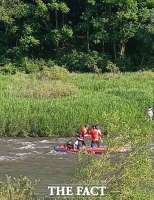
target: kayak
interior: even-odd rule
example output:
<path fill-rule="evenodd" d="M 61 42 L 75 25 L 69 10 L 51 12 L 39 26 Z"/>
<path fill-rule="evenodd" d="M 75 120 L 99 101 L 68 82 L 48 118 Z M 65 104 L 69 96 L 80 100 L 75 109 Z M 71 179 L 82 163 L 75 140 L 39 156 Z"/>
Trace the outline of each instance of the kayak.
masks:
<path fill-rule="evenodd" d="M 66 145 L 62 145 L 54 147 L 54 150 L 57 152 L 64 152 L 77 153 L 78 151 L 82 151 L 86 153 L 102 153 L 106 151 L 113 152 L 124 152 L 128 150 L 128 147 L 126 146 L 114 147 L 110 148 L 104 147 L 93 147 L 95 148 L 89 147 L 84 147 L 83 149 L 79 150 L 72 148 L 71 148 Z"/>

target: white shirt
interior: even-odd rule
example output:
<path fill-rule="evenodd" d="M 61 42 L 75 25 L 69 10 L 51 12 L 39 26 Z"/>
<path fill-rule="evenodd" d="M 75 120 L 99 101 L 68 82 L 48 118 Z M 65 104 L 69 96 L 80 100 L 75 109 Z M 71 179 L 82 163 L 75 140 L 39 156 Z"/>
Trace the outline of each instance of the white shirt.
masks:
<path fill-rule="evenodd" d="M 153 116 L 153 109 L 152 108 L 148 108 L 147 110 L 147 114 L 150 116 Z"/>
<path fill-rule="evenodd" d="M 77 146 L 79 141 L 77 139 L 74 144 Z"/>

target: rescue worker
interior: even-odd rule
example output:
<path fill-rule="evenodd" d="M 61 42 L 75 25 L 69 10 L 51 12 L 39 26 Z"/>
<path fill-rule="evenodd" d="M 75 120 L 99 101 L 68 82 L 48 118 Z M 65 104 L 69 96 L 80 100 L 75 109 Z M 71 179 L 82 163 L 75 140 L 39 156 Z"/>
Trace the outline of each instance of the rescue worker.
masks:
<path fill-rule="evenodd" d="M 92 148 L 99 147 L 100 146 L 99 142 L 103 140 L 101 140 L 101 134 L 102 136 L 101 131 L 98 125 L 94 125 L 96 126 L 93 126 L 90 132 L 92 141 L 91 142 L 91 146 Z"/>
<path fill-rule="evenodd" d="M 89 134 L 89 125 L 88 124 L 84 124 L 86 125 L 82 127 L 79 132 L 79 137 L 84 138 L 84 137 L 85 134 Z"/>
<path fill-rule="evenodd" d="M 96 124 L 95 127 L 98 131 L 100 134 L 101 135 L 102 135 L 101 132 L 102 132 L 98 124 Z"/>

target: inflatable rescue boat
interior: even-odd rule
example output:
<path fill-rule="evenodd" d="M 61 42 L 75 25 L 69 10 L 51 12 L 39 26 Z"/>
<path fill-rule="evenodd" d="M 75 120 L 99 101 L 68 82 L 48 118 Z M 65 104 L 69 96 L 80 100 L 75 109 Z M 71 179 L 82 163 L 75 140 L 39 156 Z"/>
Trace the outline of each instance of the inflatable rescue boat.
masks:
<path fill-rule="evenodd" d="M 80 149 L 80 151 L 82 151 L 86 153 L 102 153 L 106 151 L 113 152 L 124 152 L 128 150 L 128 147 L 126 146 L 121 146 L 119 147 L 108 148 L 106 147 L 94 147 L 96 148 L 89 147 L 85 147 L 82 149 Z M 57 152 L 66 152 L 75 153 L 79 151 L 79 150 L 75 149 L 74 148 L 69 146 L 66 144 L 67 145 L 62 145 L 54 147 L 54 150 Z"/>

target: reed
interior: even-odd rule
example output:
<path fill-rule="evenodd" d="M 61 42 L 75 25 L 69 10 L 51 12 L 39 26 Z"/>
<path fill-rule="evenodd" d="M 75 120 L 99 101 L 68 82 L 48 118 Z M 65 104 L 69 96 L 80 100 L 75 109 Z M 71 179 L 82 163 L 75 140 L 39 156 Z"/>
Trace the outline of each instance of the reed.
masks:
<path fill-rule="evenodd" d="M 10 136 L 46 136 L 55 137 L 74 136 L 78 130 L 83 124 L 88 123 L 91 125 L 98 123 L 103 130 L 108 130 L 109 134 L 119 136 L 139 130 L 140 135 L 146 135 L 148 131 L 152 132 L 153 124 L 148 122 L 145 114 L 147 106 L 149 105 L 153 106 L 154 102 L 153 90 L 154 72 L 138 72 L 136 73 L 103 74 L 91 74 L 87 73 L 83 74 L 78 74 L 72 73 L 60 80 L 52 80 L 38 79 L 37 76 L 18 73 L 14 75 L 0 75 L 0 91 L 1 95 L 0 102 L 1 107 L 0 112 L 1 119 L 0 122 L 0 131 L 1 135 Z"/>

